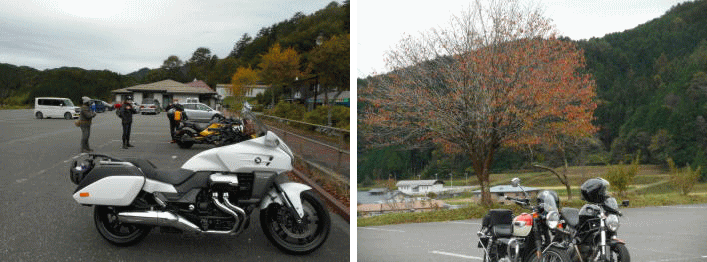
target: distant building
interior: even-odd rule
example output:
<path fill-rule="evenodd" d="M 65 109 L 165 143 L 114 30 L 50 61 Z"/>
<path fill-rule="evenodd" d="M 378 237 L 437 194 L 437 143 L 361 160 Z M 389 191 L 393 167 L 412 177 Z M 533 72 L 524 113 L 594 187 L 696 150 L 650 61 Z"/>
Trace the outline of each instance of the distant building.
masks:
<path fill-rule="evenodd" d="M 201 80 L 186 84 L 169 79 L 152 83 L 137 85 L 111 91 L 116 102 L 121 102 L 125 100 L 132 100 L 139 103 L 146 99 L 153 99 L 158 101 L 163 108 L 175 99 L 184 104 L 188 98 L 197 99 L 202 103 L 212 106 L 216 104 L 216 92 L 206 85 L 205 89 Z"/>
<path fill-rule="evenodd" d="M 324 104 L 328 96 L 330 104 L 339 105 L 343 106 L 350 107 L 350 95 L 349 91 L 341 91 L 339 92 L 330 92 L 326 94 L 319 94 L 315 97 L 311 97 L 306 100 L 307 104 L 315 103 L 319 105 Z"/>
<path fill-rule="evenodd" d="M 430 192 L 437 193 L 442 191 L 443 189 L 444 182 L 440 180 L 402 180 L 395 184 L 397 188 L 398 186 L 398 190 L 405 194 L 414 195 L 425 195 Z"/>
<path fill-rule="evenodd" d="M 248 91 L 245 95 L 246 98 L 255 98 L 258 94 L 262 94 L 263 93 L 268 89 L 271 87 L 267 85 L 256 84 L 256 85 L 247 86 L 248 90 Z M 233 96 L 231 90 L 231 84 L 217 84 L 216 89 L 216 93 L 222 98 Z"/>
<path fill-rule="evenodd" d="M 511 203 L 510 201 L 505 200 L 505 196 L 512 197 L 519 197 L 523 198 L 525 195 L 520 187 L 514 187 L 510 185 L 498 185 L 490 188 L 490 191 L 492 199 L 506 204 Z M 537 196 L 537 195 L 541 189 L 530 187 L 523 186 L 523 188 L 529 195 L 531 199 Z M 472 193 L 477 200 L 481 198 L 481 190 L 477 190 Z"/>

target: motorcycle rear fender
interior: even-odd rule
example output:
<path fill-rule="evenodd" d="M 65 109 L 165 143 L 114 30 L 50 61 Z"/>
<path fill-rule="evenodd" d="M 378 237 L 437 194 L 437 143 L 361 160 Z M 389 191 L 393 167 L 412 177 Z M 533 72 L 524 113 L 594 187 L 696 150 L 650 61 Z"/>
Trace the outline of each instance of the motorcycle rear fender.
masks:
<path fill-rule="evenodd" d="M 278 185 L 282 188 L 283 192 L 289 199 L 297 213 L 298 213 L 299 217 L 303 217 L 304 213 L 301 198 L 301 193 L 312 188 L 303 184 L 293 182 L 289 182 Z M 274 187 L 273 189 L 269 191 L 260 204 L 260 209 L 266 209 L 270 204 L 277 203 L 284 206 L 288 206 L 284 201 L 277 192 Z"/>
<path fill-rule="evenodd" d="M 185 132 L 189 132 L 193 134 L 199 134 L 199 132 L 194 129 L 190 127 L 185 127 L 176 131 L 176 133 L 180 135 L 184 133 Z"/>

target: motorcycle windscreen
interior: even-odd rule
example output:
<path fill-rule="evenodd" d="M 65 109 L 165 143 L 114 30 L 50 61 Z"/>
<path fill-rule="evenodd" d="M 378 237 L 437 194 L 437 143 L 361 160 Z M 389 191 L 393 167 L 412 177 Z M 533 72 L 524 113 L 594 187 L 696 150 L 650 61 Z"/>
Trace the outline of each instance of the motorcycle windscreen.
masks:
<path fill-rule="evenodd" d="M 144 185 L 146 179 L 142 176 L 108 176 L 92 183 L 74 193 L 73 197 L 79 204 L 94 205 L 121 206 L 127 206 L 131 204 Z"/>

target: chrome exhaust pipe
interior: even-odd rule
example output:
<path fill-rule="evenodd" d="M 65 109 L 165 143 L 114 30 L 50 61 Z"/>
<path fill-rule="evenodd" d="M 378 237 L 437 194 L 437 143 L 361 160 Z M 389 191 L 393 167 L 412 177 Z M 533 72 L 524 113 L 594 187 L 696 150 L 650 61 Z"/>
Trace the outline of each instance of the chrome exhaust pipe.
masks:
<path fill-rule="evenodd" d="M 234 217 L 236 219 L 233 229 L 224 231 L 218 230 L 203 230 L 188 220 L 180 216 L 167 211 L 151 211 L 129 212 L 121 212 L 117 215 L 119 220 L 124 223 L 128 223 L 157 226 L 173 227 L 185 232 L 193 233 L 239 235 L 243 230 L 247 218 L 245 212 L 240 208 L 232 204 L 228 199 L 228 193 L 224 193 L 224 199 L 226 204 L 220 202 L 218 198 L 218 193 L 213 193 L 212 199 L 216 206 L 222 211 Z"/>
<path fill-rule="evenodd" d="M 199 227 L 182 217 L 169 212 L 161 211 L 143 211 L 141 212 L 121 212 L 117 215 L 120 221 L 126 223 L 140 224 L 144 225 L 174 227 L 185 232 L 198 233 L 202 233 L 202 231 Z"/>
<path fill-rule="evenodd" d="M 229 200 L 229 195 L 226 191 L 224 194 L 224 204 L 229 208 L 237 213 L 244 219 L 239 220 L 237 216 L 236 219 L 236 226 L 235 224 L 234 229 L 231 234 L 237 235 L 241 233 L 244 229 L 245 224 L 247 224 L 248 218 L 244 210 L 239 207 L 232 204 Z"/>

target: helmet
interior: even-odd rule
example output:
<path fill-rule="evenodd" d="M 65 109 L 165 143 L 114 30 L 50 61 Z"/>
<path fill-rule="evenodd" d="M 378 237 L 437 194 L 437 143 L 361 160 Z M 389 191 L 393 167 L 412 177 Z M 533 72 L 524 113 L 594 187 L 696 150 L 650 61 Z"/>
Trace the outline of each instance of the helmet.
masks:
<path fill-rule="evenodd" d="M 611 183 L 602 178 L 594 178 L 586 181 L 582 185 L 580 189 L 581 190 L 582 198 L 586 201 L 593 203 L 603 203 L 608 195 L 607 194 L 608 189 Z"/>

